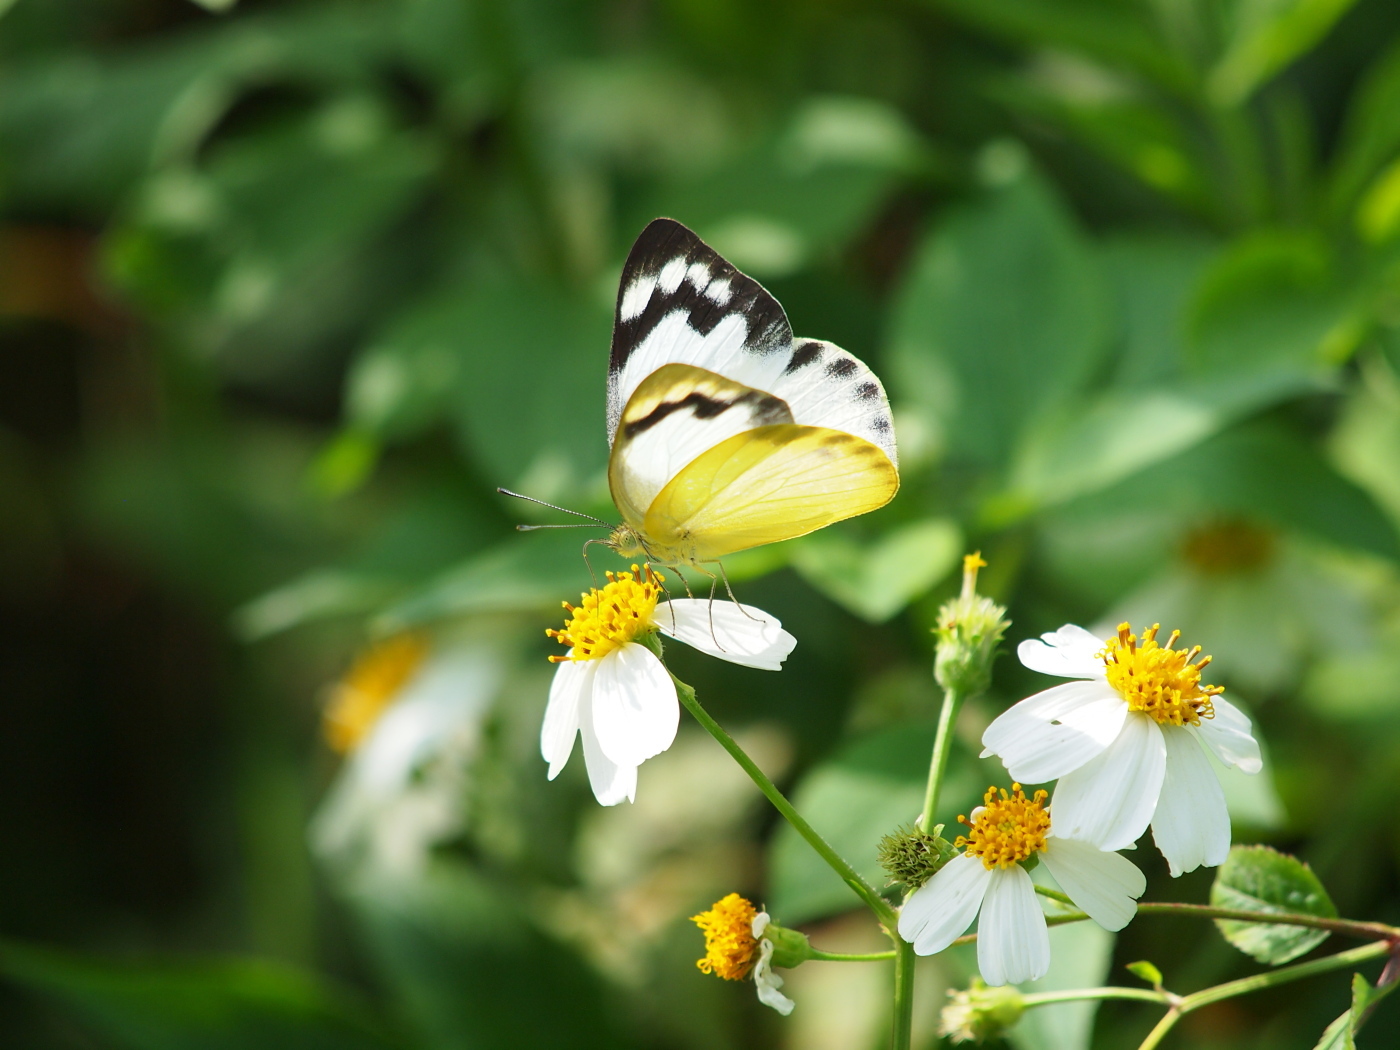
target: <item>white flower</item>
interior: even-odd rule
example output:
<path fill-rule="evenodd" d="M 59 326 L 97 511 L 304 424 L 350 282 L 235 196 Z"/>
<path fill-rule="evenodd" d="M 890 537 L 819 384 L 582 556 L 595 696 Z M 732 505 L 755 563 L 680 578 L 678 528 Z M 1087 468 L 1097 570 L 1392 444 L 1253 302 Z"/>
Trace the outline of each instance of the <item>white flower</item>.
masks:
<path fill-rule="evenodd" d="M 1056 780 L 1055 816 L 1065 835 L 1091 842 L 1105 850 L 1130 849 L 1149 824 L 1173 875 L 1223 863 L 1230 845 L 1230 824 L 1223 791 L 1201 745 L 1209 748 L 1223 763 L 1253 775 L 1262 769 L 1260 750 L 1244 713 L 1220 697 L 1220 687 L 1200 685 L 1200 673 L 1210 658 L 1198 659 L 1201 647 L 1174 651 L 1175 631 L 1164 648 L 1156 642 L 1157 625 L 1146 632 L 1140 642 L 1125 623 L 1108 644 L 1074 624 L 1021 643 L 1017 652 L 1024 666 L 1045 673 L 1080 680 L 1043 691 L 1016 704 L 992 722 L 983 735 L 984 755 L 998 755 L 1016 780 L 1034 783 Z"/>
<path fill-rule="evenodd" d="M 752 975 L 760 1002 L 785 1016 L 791 1014 L 795 1003 L 779 991 L 785 981 L 773 972 L 774 941 L 766 935 L 772 922 L 767 911 L 757 911 L 749 901 L 736 893 L 731 893 L 717 901 L 710 909 L 690 918 L 705 932 L 706 954 L 696 964 L 702 972 L 733 981 L 741 981 Z M 791 936 L 794 931 L 783 931 L 774 926 L 780 935 Z M 797 935 L 802 945 L 806 945 L 805 938 Z"/>
<path fill-rule="evenodd" d="M 1124 927 L 1136 912 L 1136 898 L 1145 891 L 1146 879 L 1135 865 L 1116 853 L 1103 851 L 1090 843 L 1051 834 L 1051 815 L 1044 806 L 1044 790 L 1028 800 L 1017 783 L 1010 794 L 991 788 L 971 819 L 958 818 L 970 827 L 970 836 L 956 840 L 966 851 L 952 859 L 904 902 L 897 931 L 922 956 L 943 951 L 980 916 L 978 928 L 978 962 L 983 980 L 990 986 L 1021 983 L 1043 977 L 1050 964 L 1048 928 L 1031 879 L 1022 862 L 1038 856 L 1074 903 L 1103 927 L 1113 932 Z"/>
<path fill-rule="evenodd" d="M 327 735 L 350 754 L 314 820 L 310 832 L 313 849 L 347 878 L 416 878 L 435 845 L 462 827 L 466 769 L 478 750 L 481 723 L 499 689 L 505 670 L 498 645 L 470 637 L 429 648 L 421 640 L 397 638 L 371 648 L 337 689 L 327 717 Z"/>
<path fill-rule="evenodd" d="M 565 656 L 550 658 L 558 663 L 541 731 L 541 753 L 549 764 L 548 779 L 554 779 L 568 762 L 576 736 L 582 736 L 584 758 L 594 795 L 603 806 L 634 799 L 639 764 L 671 747 L 679 724 L 679 703 L 667 669 L 652 651 L 638 639 L 654 630 L 727 661 L 761 669 L 778 670 L 797 642 L 776 619 L 758 609 L 725 601 L 682 599 L 659 602 L 662 578 L 648 568 L 634 571 L 608 575 L 609 584 L 584 596 L 581 607 L 565 606 L 572 615 L 562 631 L 547 632 L 571 648 Z"/>
<path fill-rule="evenodd" d="M 790 1015 L 795 1005 L 794 1001 L 785 996 L 780 990 L 785 981 L 772 970 L 773 942 L 763 936 L 771 920 L 766 911 L 757 913 L 752 924 L 752 934 L 759 942 L 759 956 L 753 967 L 753 976 L 760 1001 L 784 1016 Z"/>

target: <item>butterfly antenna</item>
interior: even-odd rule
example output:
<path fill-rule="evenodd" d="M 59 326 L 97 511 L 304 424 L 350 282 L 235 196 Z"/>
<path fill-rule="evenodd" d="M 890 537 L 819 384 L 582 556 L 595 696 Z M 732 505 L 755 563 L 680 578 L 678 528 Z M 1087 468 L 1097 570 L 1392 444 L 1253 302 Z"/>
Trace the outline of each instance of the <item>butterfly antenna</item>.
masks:
<path fill-rule="evenodd" d="M 590 519 L 600 525 L 611 528 L 611 524 L 596 517 L 588 514 L 560 506 L 501 487 L 497 487 L 496 491 L 501 494 L 521 499 L 558 511 Z M 568 526 L 516 526 L 523 531 L 531 528 L 552 527 L 570 527 Z"/>

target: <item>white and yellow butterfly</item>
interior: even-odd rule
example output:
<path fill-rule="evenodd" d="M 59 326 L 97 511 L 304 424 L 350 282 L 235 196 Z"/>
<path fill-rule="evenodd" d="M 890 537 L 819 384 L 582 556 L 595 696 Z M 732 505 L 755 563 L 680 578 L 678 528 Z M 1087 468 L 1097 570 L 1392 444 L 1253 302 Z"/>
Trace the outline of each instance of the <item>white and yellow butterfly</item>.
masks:
<path fill-rule="evenodd" d="M 899 488 L 895 438 L 888 401 L 880 381 L 860 360 L 829 342 L 795 338 L 782 307 L 761 285 L 744 275 L 679 222 L 657 218 L 639 235 L 624 266 L 618 294 L 608 376 L 607 426 L 611 448 L 608 476 L 611 494 L 624 520 L 605 542 L 623 557 L 643 556 L 662 565 L 694 567 L 749 548 L 801 536 L 838 521 L 875 510 L 891 500 Z"/>

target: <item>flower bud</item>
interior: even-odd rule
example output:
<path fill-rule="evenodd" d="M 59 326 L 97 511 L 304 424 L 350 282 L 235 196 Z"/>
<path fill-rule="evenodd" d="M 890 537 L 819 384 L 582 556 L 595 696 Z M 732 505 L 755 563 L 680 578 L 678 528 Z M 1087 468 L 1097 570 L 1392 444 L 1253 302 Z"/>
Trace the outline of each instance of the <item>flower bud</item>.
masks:
<path fill-rule="evenodd" d="M 959 596 L 944 604 L 939 613 L 937 626 L 934 630 L 937 640 L 934 675 L 942 688 L 963 698 L 984 692 L 990 682 L 990 674 L 997 647 L 1009 623 L 1004 617 L 1006 609 L 976 592 L 977 569 L 986 565 L 979 552 L 965 556 L 962 590 Z"/>
<path fill-rule="evenodd" d="M 981 979 L 975 977 L 967 991 L 949 991 L 949 1003 L 941 1010 L 939 1033 L 955 1043 L 973 1042 L 980 1043 L 1000 1036 L 1019 1021 L 1024 1009 L 1024 1003 L 1021 995 L 1014 986 L 987 987 Z"/>
<path fill-rule="evenodd" d="M 902 883 L 910 894 L 922 886 L 957 853 L 953 845 L 941 836 L 943 825 L 937 825 L 930 834 L 916 827 L 902 827 L 883 837 L 877 848 L 879 861 L 892 882 Z"/>
<path fill-rule="evenodd" d="M 799 931 L 782 927 L 769 921 L 760 936 L 773 943 L 772 965 L 792 969 L 813 956 L 808 937 Z"/>

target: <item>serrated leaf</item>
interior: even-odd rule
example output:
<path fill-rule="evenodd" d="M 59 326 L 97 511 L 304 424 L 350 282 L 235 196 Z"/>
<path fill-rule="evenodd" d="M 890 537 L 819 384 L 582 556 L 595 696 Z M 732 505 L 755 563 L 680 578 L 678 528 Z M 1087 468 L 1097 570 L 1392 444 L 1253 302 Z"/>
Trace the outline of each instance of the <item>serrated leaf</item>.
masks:
<path fill-rule="evenodd" d="M 1367 1010 L 1374 1004 L 1392 992 L 1398 986 L 1394 981 L 1381 988 L 1373 987 L 1361 974 L 1355 973 L 1352 980 L 1352 1006 L 1329 1025 L 1313 1050 L 1355 1050 L 1355 1036 L 1364 1021 Z"/>
<path fill-rule="evenodd" d="M 1163 983 L 1163 977 L 1159 969 L 1149 961 L 1143 960 L 1127 964 L 1126 969 L 1144 981 L 1156 987 L 1160 987 Z"/>
<path fill-rule="evenodd" d="M 1235 846 L 1218 872 L 1210 894 L 1210 904 L 1218 907 L 1262 913 L 1297 913 L 1326 918 L 1336 918 L 1337 911 L 1321 882 L 1306 864 L 1266 846 Z M 1305 954 L 1328 937 L 1328 931 L 1309 927 L 1216 919 L 1216 925 L 1231 944 L 1262 963 L 1280 965 Z"/>

